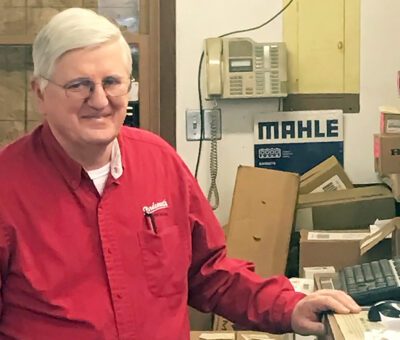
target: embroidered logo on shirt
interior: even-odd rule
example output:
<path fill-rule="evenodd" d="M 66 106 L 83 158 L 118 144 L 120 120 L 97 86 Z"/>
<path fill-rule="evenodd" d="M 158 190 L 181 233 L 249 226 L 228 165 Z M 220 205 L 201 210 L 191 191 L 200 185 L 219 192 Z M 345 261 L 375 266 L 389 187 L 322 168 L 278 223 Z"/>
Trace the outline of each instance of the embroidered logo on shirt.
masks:
<path fill-rule="evenodd" d="M 148 214 L 151 214 L 155 212 L 156 211 L 163 209 L 168 208 L 168 204 L 166 200 L 163 200 L 163 201 L 155 203 L 154 201 L 151 206 L 145 206 L 143 207 L 143 211 Z"/>

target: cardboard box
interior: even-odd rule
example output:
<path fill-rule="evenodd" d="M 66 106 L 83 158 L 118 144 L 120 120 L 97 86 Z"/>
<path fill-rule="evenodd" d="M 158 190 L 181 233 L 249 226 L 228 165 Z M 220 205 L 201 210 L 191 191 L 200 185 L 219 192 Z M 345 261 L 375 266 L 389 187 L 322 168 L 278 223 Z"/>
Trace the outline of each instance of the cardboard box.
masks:
<path fill-rule="evenodd" d="M 390 190 L 386 187 L 382 185 L 373 185 L 369 186 L 356 188 L 336 191 L 299 195 L 296 213 L 296 220 L 295 225 L 297 230 L 305 229 L 312 230 L 357 229 L 368 228 L 377 218 L 382 219 L 389 219 L 396 216 L 395 207 L 395 201 Z"/>
<path fill-rule="evenodd" d="M 374 134 L 374 161 L 375 171 L 382 174 L 400 173 L 400 134 L 385 134 Z"/>
<path fill-rule="evenodd" d="M 299 174 L 246 166 L 239 166 L 237 174 L 229 222 L 229 231 L 227 239 L 228 256 L 245 260 L 255 263 L 257 273 L 264 277 L 285 273 L 289 244 L 295 209 L 299 180 Z"/>
<path fill-rule="evenodd" d="M 379 106 L 380 116 L 380 134 L 400 133 L 400 111 L 395 107 L 385 106 L 381 106 L 380 108 Z"/>
<path fill-rule="evenodd" d="M 311 267 L 303 267 L 302 274 L 303 274 L 302 277 L 309 279 L 314 281 L 314 278 L 315 274 L 332 273 L 335 273 L 335 268 L 332 266 L 313 266 Z"/>
<path fill-rule="evenodd" d="M 213 330 L 216 331 L 232 331 L 234 330 L 233 323 L 227 319 L 219 315 L 214 315 Z"/>
<path fill-rule="evenodd" d="M 398 227 L 396 227 L 392 234 L 391 243 L 392 253 L 392 257 L 399 257 L 400 255 L 400 228 Z"/>
<path fill-rule="evenodd" d="M 304 273 L 303 268 L 315 266 L 334 266 L 337 271 L 345 267 L 365 262 L 369 262 L 383 258 L 390 258 L 395 255 L 395 247 L 392 248 L 392 240 L 385 237 L 400 227 L 400 218 L 396 217 L 375 232 L 370 234 L 368 230 L 362 231 L 358 230 L 352 231 L 316 231 L 302 230 L 300 242 L 300 271 Z"/>
<path fill-rule="evenodd" d="M 339 162 L 335 156 L 331 156 L 304 174 L 300 178 L 300 182 L 299 193 L 303 194 L 328 191 L 342 190 L 354 187 L 351 181 L 345 172 L 342 166 Z"/>
<path fill-rule="evenodd" d="M 382 182 L 388 185 L 390 188 L 392 192 L 392 194 L 394 198 L 397 202 L 400 202 L 400 174 L 390 174 L 386 175 L 382 175 L 381 178 Z"/>
<path fill-rule="evenodd" d="M 285 340 L 293 340 L 293 334 L 290 333 L 278 335 L 269 333 L 252 331 L 243 330 L 236 332 L 236 340 L 245 340 L 246 337 L 251 339 L 256 338 L 254 340 L 262 339 Z M 219 315 L 215 315 L 213 331 L 216 332 L 226 332 L 235 331 L 233 323 Z M 253 338 L 250 336 L 254 334 Z"/>

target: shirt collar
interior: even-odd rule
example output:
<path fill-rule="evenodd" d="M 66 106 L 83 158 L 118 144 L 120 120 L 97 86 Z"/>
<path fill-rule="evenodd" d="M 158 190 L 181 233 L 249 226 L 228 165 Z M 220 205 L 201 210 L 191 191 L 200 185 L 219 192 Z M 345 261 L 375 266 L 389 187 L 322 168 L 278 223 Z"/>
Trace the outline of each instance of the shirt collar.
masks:
<path fill-rule="evenodd" d="M 45 151 L 50 159 L 72 189 L 76 190 L 79 186 L 82 178 L 83 169 L 81 165 L 69 156 L 55 138 L 47 122 L 45 121 L 42 129 L 41 138 Z M 122 158 L 119 143 L 117 138 L 115 138 L 112 148 L 111 157 L 111 174 L 114 179 L 118 179 L 123 173 Z"/>
<path fill-rule="evenodd" d="M 117 138 L 116 137 L 113 143 L 111 155 L 111 174 L 115 180 L 116 179 L 117 179 L 122 175 L 123 171 L 122 161 L 121 157 L 121 153 L 119 143 Z"/>

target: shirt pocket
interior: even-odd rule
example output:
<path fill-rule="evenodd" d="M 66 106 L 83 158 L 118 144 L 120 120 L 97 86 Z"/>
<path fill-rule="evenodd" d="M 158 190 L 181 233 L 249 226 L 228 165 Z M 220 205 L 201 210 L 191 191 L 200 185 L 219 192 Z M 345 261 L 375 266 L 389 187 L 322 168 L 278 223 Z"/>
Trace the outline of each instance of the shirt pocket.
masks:
<path fill-rule="evenodd" d="M 140 231 L 138 235 L 144 269 L 149 290 L 156 296 L 161 297 L 182 293 L 187 285 L 187 276 L 188 264 L 186 251 L 187 246 L 182 244 L 183 240 L 179 232 L 178 227 L 174 225 L 161 231 L 157 234 L 149 230 Z"/>

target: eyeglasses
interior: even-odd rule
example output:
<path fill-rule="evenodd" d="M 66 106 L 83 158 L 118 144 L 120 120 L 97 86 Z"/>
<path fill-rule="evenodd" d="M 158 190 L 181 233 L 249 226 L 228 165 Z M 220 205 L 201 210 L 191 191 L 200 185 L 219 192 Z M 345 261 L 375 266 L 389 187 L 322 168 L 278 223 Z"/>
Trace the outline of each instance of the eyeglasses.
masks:
<path fill-rule="evenodd" d="M 44 79 L 55 85 L 64 89 L 67 97 L 74 98 L 85 99 L 90 97 L 94 91 L 97 84 L 100 84 L 94 82 L 89 78 L 78 78 L 66 83 L 65 85 L 61 85 L 45 77 L 41 76 Z M 109 76 L 102 80 L 101 84 L 107 96 L 116 97 L 126 95 L 130 91 L 134 78 L 121 78 L 114 76 Z"/>

